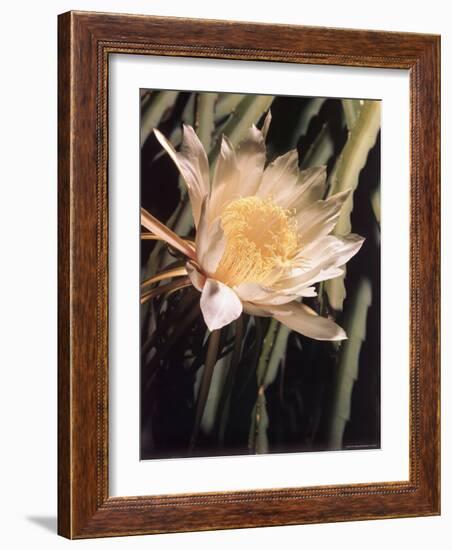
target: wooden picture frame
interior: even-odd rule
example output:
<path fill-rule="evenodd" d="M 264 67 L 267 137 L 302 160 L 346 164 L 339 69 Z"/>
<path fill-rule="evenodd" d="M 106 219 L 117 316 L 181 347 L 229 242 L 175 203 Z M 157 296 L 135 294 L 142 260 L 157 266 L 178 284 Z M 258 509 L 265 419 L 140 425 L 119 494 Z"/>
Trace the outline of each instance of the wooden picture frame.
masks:
<path fill-rule="evenodd" d="M 402 517 L 436 515 L 440 513 L 440 376 L 439 372 L 440 248 L 440 120 L 440 37 L 431 35 L 213 21 L 83 12 L 69 12 L 59 16 L 58 175 L 59 242 L 58 247 L 58 289 L 59 295 L 58 344 L 58 533 L 68 538 L 79 538 Z M 114 53 L 215 58 L 402 69 L 410 70 L 410 155 L 410 432 L 409 481 L 216 493 L 129 497 L 110 497 L 108 489 L 108 285 L 108 93 L 109 55 Z"/>

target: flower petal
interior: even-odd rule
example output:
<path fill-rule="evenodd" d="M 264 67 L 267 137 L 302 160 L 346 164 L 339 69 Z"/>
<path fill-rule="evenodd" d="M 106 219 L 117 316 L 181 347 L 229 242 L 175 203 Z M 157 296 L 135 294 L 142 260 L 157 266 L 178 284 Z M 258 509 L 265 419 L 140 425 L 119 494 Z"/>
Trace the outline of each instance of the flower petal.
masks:
<path fill-rule="evenodd" d="M 262 198 L 271 197 L 276 203 L 284 208 L 289 199 L 298 191 L 296 186 L 299 174 L 298 161 L 298 151 L 294 149 L 275 159 L 265 170 L 263 175 L 261 184 L 256 194 Z"/>
<path fill-rule="evenodd" d="M 193 285 L 198 291 L 202 291 L 206 278 L 204 274 L 199 271 L 195 264 L 191 262 L 186 262 L 186 268 L 187 274 L 190 280 Z"/>
<path fill-rule="evenodd" d="M 239 144 L 235 151 L 228 137 L 223 135 L 219 154 L 214 173 L 212 188 L 212 201 L 209 219 L 211 220 L 220 215 L 222 211 L 231 201 L 241 197 L 254 195 L 261 182 L 266 156 L 265 142 L 261 131 L 253 125 L 248 131 L 245 137 Z"/>
<path fill-rule="evenodd" d="M 266 140 L 268 132 L 271 122 L 272 119 L 271 110 L 269 109 L 263 123 L 262 129 L 261 130 L 264 140 Z"/>
<path fill-rule="evenodd" d="M 212 223 L 209 223 L 210 213 L 209 202 L 209 198 L 205 197 L 202 205 L 199 225 L 196 236 L 196 249 L 198 262 L 203 270 L 207 274 L 213 274 L 216 270 L 225 250 L 226 242 L 226 238 L 223 231 L 221 223 L 221 218 L 217 217 Z"/>
<path fill-rule="evenodd" d="M 268 310 L 268 308 L 262 307 L 263 306 L 253 304 L 249 302 L 243 302 L 243 311 L 248 314 L 260 317 L 271 317 L 272 315 Z"/>
<path fill-rule="evenodd" d="M 223 231 L 220 218 L 217 218 L 208 230 L 208 235 L 206 241 L 206 248 L 201 257 L 199 258 L 200 264 L 206 274 L 214 274 L 223 256 L 226 245 L 226 238 Z"/>
<path fill-rule="evenodd" d="M 317 166 L 301 171 L 298 178 L 298 186 L 297 191 L 283 207 L 296 210 L 298 212 L 318 200 L 323 199 L 326 191 L 327 166 Z"/>
<path fill-rule="evenodd" d="M 296 293 L 298 297 L 315 297 L 317 296 L 317 292 L 315 287 L 313 286 L 308 286 L 310 287 L 305 287 Z"/>
<path fill-rule="evenodd" d="M 342 267 L 358 252 L 364 242 L 364 238 L 355 234 L 350 234 L 344 237 L 340 237 L 332 235 L 325 236 L 313 241 L 305 248 L 300 251 L 299 256 L 301 266 L 305 265 L 307 267 L 294 268 L 289 276 L 281 277 L 272 285 L 275 290 L 280 291 L 284 291 L 289 294 L 295 294 L 298 296 L 307 296 L 305 292 L 309 286 L 321 281 L 325 281 L 343 275 L 343 271 Z M 297 255 L 293 260 L 293 265 L 296 265 L 298 258 Z"/>
<path fill-rule="evenodd" d="M 299 296 L 305 296 L 304 291 L 311 287 L 315 283 L 335 278 L 341 275 L 345 272 L 340 268 L 322 269 L 321 267 L 317 267 L 304 272 L 300 275 L 299 275 L 280 280 L 275 284 L 275 288 L 279 290 L 284 289 L 285 293 L 290 293 Z"/>
<path fill-rule="evenodd" d="M 266 159 L 266 153 L 265 140 L 262 132 L 253 125 L 248 131 L 244 139 L 239 144 L 237 148 L 237 165 L 240 172 L 240 178 L 239 187 L 240 195 L 244 197 L 255 194 L 261 182 Z"/>
<path fill-rule="evenodd" d="M 361 248 L 365 239 L 359 235 L 351 233 L 344 237 L 332 235 L 327 235 L 316 241 L 314 241 L 305 249 L 300 252 L 308 261 L 312 265 L 318 265 L 325 269 L 344 266 Z"/>
<path fill-rule="evenodd" d="M 270 311 L 276 319 L 292 330 L 311 338 L 318 340 L 324 340 L 333 341 L 342 340 L 347 338 L 345 331 L 330 319 L 318 315 L 310 308 L 304 304 L 293 302 L 286 305 L 271 308 Z"/>
<path fill-rule="evenodd" d="M 257 283 L 243 283 L 233 288 L 234 290 L 242 301 L 246 301 L 258 305 L 278 305 L 287 303 L 297 298 L 297 295 L 287 293 L 283 291 L 277 292 L 272 289 L 263 287 L 263 286 Z M 306 294 L 310 296 L 316 296 L 314 288 L 314 294 L 312 294 L 310 290 Z"/>
<path fill-rule="evenodd" d="M 214 171 L 209 211 L 209 220 L 212 220 L 219 216 L 224 207 L 232 200 L 240 196 L 240 173 L 238 167 L 236 155 L 232 144 L 227 136 L 222 135 L 220 150 Z"/>
<path fill-rule="evenodd" d="M 350 190 L 338 193 L 325 200 L 321 200 L 317 201 L 305 209 L 297 212 L 297 219 L 298 229 L 303 245 L 305 246 L 312 241 L 330 233 L 335 226 L 340 215 L 341 209 L 344 203 L 350 195 Z"/>
<path fill-rule="evenodd" d="M 263 296 L 264 295 L 268 294 L 269 291 L 257 283 L 246 282 L 241 284 L 234 287 L 234 290 L 237 294 L 241 300 L 249 301 L 253 301 Z"/>
<path fill-rule="evenodd" d="M 197 227 L 199 219 L 202 201 L 205 195 L 209 194 L 209 168 L 207 156 L 202 144 L 191 126 L 183 125 L 183 137 L 180 152 L 176 151 L 171 143 L 156 129 L 153 130 L 158 140 L 170 156 L 178 168 L 186 183 L 192 208 L 195 226 Z"/>
<path fill-rule="evenodd" d="M 208 278 L 205 283 L 201 295 L 200 304 L 204 319 L 210 331 L 222 328 L 236 319 L 240 316 L 243 310 L 242 304 L 236 293 L 228 286 L 214 279 Z"/>
<path fill-rule="evenodd" d="M 141 224 L 153 233 L 178 250 L 191 259 L 196 259 L 196 254 L 192 246 L 162 223 L 143 208 L 141 208 Z"/>

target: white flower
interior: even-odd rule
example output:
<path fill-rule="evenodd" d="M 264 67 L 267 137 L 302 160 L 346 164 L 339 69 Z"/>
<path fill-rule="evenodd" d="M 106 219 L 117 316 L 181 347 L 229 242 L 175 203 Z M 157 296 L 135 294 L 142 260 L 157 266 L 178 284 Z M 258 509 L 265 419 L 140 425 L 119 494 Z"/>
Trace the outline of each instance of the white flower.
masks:
<path fill-rule="evenodd" d="M 210 330 L 219 329 L 238 318 L 243 311 L 257 316 L 272 316 L 293 330 L 317 340 L 340 340 L 346 338 L 346 332 L 331 320 L 318 315 L 300 300 L 304 297 L 316 296 L 315 284 L 344 274 L 342 267 L 360 248 L 364 239 L 356 234 L 339 237 L 331 234 L 337 222 L 342 207 L 349 194 L 349 190 L 323 200 L 326 189 L 326 171 L 324 166 L 299 171 L 297 150 L 291 150 L 265 167 L 266 158 L 265 137 L 272 117 L 268 113 L 262 131 L 252 126 L 236 151 L 226 136 L 222 137 L 220 153 L 210 182 L 207 154 L 192 127 L 184 125 L 183 140 L 179 153 L 158 130 L 154 130 L 156 137 L 175 163 L 187 185 L 196 231 L 195 245 L 178 236 L 143 209 L 142 225 L 187 256 L 186 270 L 191 282 L 201 293 L 200 304 L 204 319 Z"/>

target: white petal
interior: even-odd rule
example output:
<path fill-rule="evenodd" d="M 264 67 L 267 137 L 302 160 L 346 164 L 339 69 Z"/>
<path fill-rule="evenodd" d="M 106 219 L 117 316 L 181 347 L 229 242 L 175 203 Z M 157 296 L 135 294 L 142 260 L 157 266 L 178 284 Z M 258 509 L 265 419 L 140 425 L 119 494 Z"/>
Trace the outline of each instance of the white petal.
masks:
<path fill-rule="evenodd" d="M 192 246 L 184 240 L 153 216 L 149 212 L 143 208 L 141 208 L 141 224 L 154 234 L 190 258 L 195 259 L 196 255 Z"/>
<path fill-rule="evenodd" d="M 262 132 L 253 125 L 235 150 L 231 142 L 226 136 L 222 137 L 220 152 L 215 169 L 212 187 L 212 202 L 210 219 L 220 215 L 223 209 L 233 200 L 255 194 L 260 184 L 265 164 L 266 156 L 265 140 Z"/>
<path fill-rule="evenodd" d="M 214 274 L 223 256 L 226 245 L 226 238 L 223 231 L 220 218 L 217 218 L 211 225 L 208 231 L 207 244 L 206 249 L 201 258 L 199 258 L 200 264 L 206 274 Z"/>
<path fill-rule="evenodd" d="M 288 293 L 293 293 L 299 296 L 308 296 L 304 293 L 308 286 L 321 281 L 325 281 L 343 275 L 344 272 L 342 268 L 359 250 L 364 242 L 364 238 L 354 234 L 350 234 L 345 237 L 340 237 L 332 235 L 324 236 L 311 242 L 307 247 L 302 249 L 299 254 L 301 265 L 305 262 L 307 267 L 295 268 L 289 276 L 280 278 L 273 285 L 276 290 L 284 290 Z M 292 261 L 297 262 L 297 257 Z"/>
<path fill-rule="evenodd" d="M 354 234 L 350 234 L 344 237 L 331 235 L 325 236 L 318 240 L 313 242 L 305 249 L 300 252 L 305 256 L 311 265 L 316 265 L 320 266 L 324 269 L 328 269 L 345 265 L 361 248 L 365 239 L 358 235 Z"/>
<path fill-rule="evenodd" d="M 288 200 L 297 192 L 297 182 L 299 173 L 298 162 L 298 151 L 294 149 L 275 159 L 265 170 L 263 175 L 261 184 L 258 190 L 257 195 L 264 198 L 269 196 L 278 204 L 283 207 Z"/>
<path fill-rule="evenodd" d="M 271 110 L 269 109 L 265 118 L 264 121 L 261 132 L 264 139 L 265 140 L 266 140 L 270 124 L 272 119 Z"/>
<path fill-rule="evenodd" d="M 194 221 L 196 227 L 198 224 L 203 197 L 209 193 L 209 169 L 207 155 L 200 141 L 192 127 L 185 125 L 183 127 L 183 137 L 180 152 L 176 151 L 171 143 L 156 129 L 153 130 L 158 140 L 168 153 L 179 170 L 186 183 L 192 208 Z"/>
<path fill-rule="evenodd" d="M 264 137 L 261 131 L 253 125 L 248 131 L 244 139 L 239 144 L 237 148 L 237 165 L 240 172 L 240 176 L 239 191 L 241 196 L 249 196 L 255 194 L 261 182 L 266 159 L 266 150 Z"/>
<path fill-rule="evenodd" d="M 253 302 L 255 305 L 259 305 L 263 307 L 268 306 L 277 306 L 289 303 L 297 299 L 299 297 L 295 294 L 275 293 L 271 296 L 269 296 L 260 300 Z"/>
<path fill-rule="evenodd" d="M 301 171 L 298 178 L 298 187 L 297 192 L 283 207 L 290 209 L 294 209 L 298 212 L 318 200 L 323 199 L 326 191 L 326 177 L 327 175 L 326 166 L 320 166 L 318 167 L 314 167 Z"/>
<path fill-rule="evenodd" d="M 217 161 L 215 167 L 212 185 L 212 192 L 227 179 L 233 181 L 234 178 L 231 178 L 231 172 L 234 177 L 237 172 L 237 161 L 234 148 L 230 140 L 226 135 L 222 135 L 220 149 Z"/>
<path fill-rule="evenodd" d="M 298 152 L 294 149 L 279 157 L 272 163 L 265 170 L 261 185 L 258 191 L 258 196 L 270 196 L 281 208 L 299 210 L 308 206 L 314 202 L 323 198 L 326 190 L 326 166 L 315 167 L 300 171 L 298 165 Z"/>
<path fill-rule="evenodd" d="M 324 281 L 335 278 L 343 274 L 344 270 L 340 268 L 323 269 L 320 267 L 316 267 L 316 268 L 308 270 L 300 275 L 279 280 L 274 287 L 278 289 L 284 289 L 286 293 L 291 293 L 300 296 L 304 296 L 303 292 L 312 285 L 318 282 Z"/>
<path fill-rule="evenodd" d="M 209 225 L 206 212 L 207 212 L 207 206 L 209 201 L 209 197 L 207 195 L 203 200 L 201 208 L 200 217 L 198 227 L 196 232 L 195 243 L 198 260 L 202 256 L 207 248 L 208 231 Z"/>
<path fill-rule="evenodd" d="M 344 237 L 335 237 L 344 245 L 335 253 L 331 259 L 330 267 L 339 267 L 345 265 L 361 248 L 366 238 L 356 234 L 350 234 Z"/>
<path fill-rule="evenodd" d="M 204 319 L 210 331 L 222 328 L 236 319 L 240 316 L 243 310 L 242 304 L 236 293 L 228 286 L 218 281 L 208 278 L 205 283 L 201 295 L 200 304 Z"/>
<path fill-rule="evenodd" d="M 303 245 L 305 246 L 312 241 L 330 233 L 334 228 L 338 220 L 342 207 L 344 203 L 350 195 L 350 190 L 335 194 L 326 200 L 318 200 L 307 208 L 302 210 L 297 213 L 297 219 L 298 229 Z"/>
<path fill-rule="evenodd" d="M 187 274 L 190 280 L 193 285 L 197 290 L 202 291 L 205 283 L 206 278 L 204 274 L 199 271 L 195 265 L 191 262 L 187 262 L 186 265 Z"/>
<path fill-rule="evenodd" d="M 243 302 L 243 311 L 248 314 L 260 317 L 271 317 L 272 315 L 268 310 L 268 308 L 263 307 L 247 302 Z"/>
<path fill-rule="evenodd" d="M 230 201 L 240 196 L 240 173 L 238 168 L 236 155 L 233 146 L 227 137 L 223 134 L 219 153 L 214 172 L 209 212 L 209 219 L 212 220 L 221 214 L 222 210 Z"/>
<path fill-rule="evenodd" d="M 263 287 L 257 283 L 252 283 L 248 282 L 246 283 L 242 283 L 234 287 L 234 290 L 240 298 L 242 300 L 249 301 L 253 301 L 263 296 L 264 295 L 268 294 L 268 290 Z"/>
<path fill-rule="evenodd" d="M 303 304 L 293 302 L 283 306 L 275 307 L 270 310 L 275 318 L 292 330 L 311 338 L 318 340 L 326 340 L 333 341 L 342 340 L 347 338 L 345 331 L 335 323 L 329 319 L 318 315 L 310 308 Z"/>
<path fill-rule="evenodd" d="M 198 262 L 206 274 L 213 274 L 216 270 L 225 250 L 226 240 L 221 224 L 221 218 L 216 218 L 213 223 L 209 223 L 210 214 L 209 199 L 205 197 L 202 205 L 199 225 L 196 236 L 196 249 Z"/>
<path fill-rule="evenodd" d="M 302 297 L 315 297 L 317 296 L 317 292 L 314 286 L 309 286 L 311 287 L 305 287 L 297 293 L 297 296 Z"/>
<path fill-rule="evenodd" d="M 261 298 L 252 300 L 251 301 L 257 305 L 267 306 L 276 305 L 281 305 L 286 304 L 295 300 L 301 297 L 314 297 L 318 295 L 314 286 L 306 287 L 303 285 L 301 288 L 285 289 L 279 292 L 274 292 L 270 293 L 266 296 L 262 296 Z"/>
<path fill-rule="evenodd" d="M 255 305 L 278 305 L 287 303 L 297 298 L 297 295 L 290 295 L 284 292 L 276 292 L 272 289 L 266 288 L 256 283 L 243 283 L 233 288 L 234 290 L 242 301 L 246 301 L 254 304 Z"/>

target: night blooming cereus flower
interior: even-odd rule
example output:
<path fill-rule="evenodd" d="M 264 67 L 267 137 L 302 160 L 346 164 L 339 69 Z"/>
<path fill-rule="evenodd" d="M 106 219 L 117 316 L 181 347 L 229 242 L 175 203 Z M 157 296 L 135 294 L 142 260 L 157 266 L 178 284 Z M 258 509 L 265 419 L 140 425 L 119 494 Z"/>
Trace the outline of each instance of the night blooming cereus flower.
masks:
<path fill-rule="evenodd" d="M 182 144 L 179 153 L 158 130 L 154 130 L 156 137 L 175 163 L 187 186 L 196 232 L 195 243 L 181 238 L 142 208 L 141 224 L 153 234 L 184 254 L 187 259 L 185 268 L 173 271 L 171 276 L 188 275 L 180 287 L 190 283 L 201 292 L 200 305 L 205 322 L 211 331 L 219 329 L 235 320 L 244 312 L 259 316 L 272 316 L 291 329 L 311 338 L 322 340 L 341 340 L 346 338 L 345 331 L 330 319 L 320 316 L 300 301 L 304 298 L 317 296 L 314 284 L 343 274 L 343 266 L 360 248 L 364 239 L 354 234 L 339 237 L 331 234 L 350 191 L 338 193 L 324 200 L 326 189 L 326 168 L 317 167 L 299 171 L 298 154 L 295 149 L 279 157 L 266 167 L 265 139 L 271 118 L 268 112 L 261 132 L 253 125 L 236 150 L 226 136 L 222 137 L 220 152 L 210 181 L 208 160 L 205 150 L 192 127 L 184 125 Z"/>

